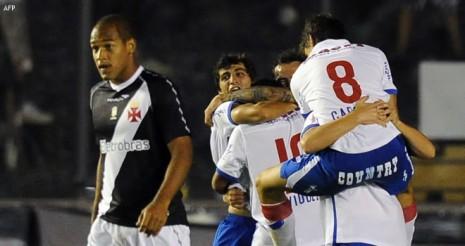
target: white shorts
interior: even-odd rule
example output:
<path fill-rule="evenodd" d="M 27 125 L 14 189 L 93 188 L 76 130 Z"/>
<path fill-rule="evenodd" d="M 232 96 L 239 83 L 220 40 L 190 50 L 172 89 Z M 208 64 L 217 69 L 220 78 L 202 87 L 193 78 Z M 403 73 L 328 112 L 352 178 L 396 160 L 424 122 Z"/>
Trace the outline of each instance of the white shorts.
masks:
<path fill-rule="evenodd" d="M 154 236 L 147 236 L 147 234 L 138 232 L 138 228 L 122 226 L 110 223 L 100 218 L 97 218 L 92 225 L 88 238 L 87 246 L 104 246 L 108 245 L 117 246 L 171 246 L 173 245 L 190 246 L 190 231 L 188 226 L 184 225 L 171 225 L 162 227 L 162 228 L 158 235 Z"/>

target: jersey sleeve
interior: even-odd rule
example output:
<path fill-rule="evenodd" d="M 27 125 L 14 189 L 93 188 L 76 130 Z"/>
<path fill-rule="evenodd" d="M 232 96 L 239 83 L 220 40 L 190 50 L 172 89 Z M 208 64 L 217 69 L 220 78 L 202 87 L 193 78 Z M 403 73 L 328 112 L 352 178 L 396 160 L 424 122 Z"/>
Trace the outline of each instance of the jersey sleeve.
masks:
<path fill-rule="evenodd" d="M 301 112 L 302 116 L 306 117 L 309 113 L 311 110 L 308 106 L 306 102 L 305 104 L 304 98 L 301 94 L 302 84 L 304 84 L 302 77 L 302 75 L 296 75 L 297 71 L 292 78 L 291 81 L 290 86 L 291 92 L 299 107 L 299 111 Z M 303 66 L 298 69 L 303 70 L 307 68 Z M 298 71 L 301 73 L 299 70 Z"/>
<path fill-rule="evenodd" d="M 301 132 L 301 138 L 308 132 L 312 129 L 316 127 L 320 126 L 320 125 L 317 119 L 314 114 L 314 112 L 311 112 L 306 118 L 304 122 L 303 128 Z"/>
<path fill-rule="evenodd" d="M 231 183 L 235 183 L 239 182 L 239 177 L 241 176 L 243 168 L 246 162 L 246 155 L 244 147 L 244 143 L 242 135 L 240 128 L 236 128 L 233 132 L 227 146 L 226 150 L 218 162 L 216 172 L 222 177 L 226 179 Z"/>
<path fill-rule="evenodd" d="M 232 116 L 232 111 L 235 106 L 237 106 L 237 101 L 228 101 L 221 104 L 218 107 L 215 111 L 213 115 L 213 124 L 222 127 L 229 125 L 235 126 L 237 124 L 233 121 Z"/>
<path fill-rule="evenodd" d="M 383 67 L 383 71 L 382 82 L 383 88 L 385 92 L 391 95 L 396 95 L 397 93 L 397 89 L 393 82 L 393 80 L 390 67 L 387 59 L 385 55 L 381 50 L 380 52 L 381 60 Z"/>
<path fill-rule="evenodd" d="M 190 135 L 190 131 L 185 117 L 183 108 L 181 98 L 177 90 L 171 81 L 166 79 L 162 81 L 157 81 L 159 84 L 155 90 L 150 93 L 155 93 L 155 99 L 152 95 L 153 108 L 155 117 L 155 122 L 161 127 L 161 131 L 163 134 L 165 142 L 168 143 L 173 139 L 177 137 Z"/>

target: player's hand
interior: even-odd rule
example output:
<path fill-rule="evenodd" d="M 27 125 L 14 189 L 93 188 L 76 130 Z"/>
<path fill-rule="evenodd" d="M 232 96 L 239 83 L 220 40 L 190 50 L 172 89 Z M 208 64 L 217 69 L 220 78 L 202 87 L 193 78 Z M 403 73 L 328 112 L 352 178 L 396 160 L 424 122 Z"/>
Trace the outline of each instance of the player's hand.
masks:
<path fill-rule="evenodd" d="M 216 95 L 211 101 L 207 107 L 204 111 L 204 123 L 209 127 L 211 127 L 213 125 L 212 118 L 214 112 L 217 108 L 222 102 L 222 100 L 221 95 Z"/>
<path fill-rule="evenodd" d="M 390 112 L 389 117 L 388 115 L 388 120 L 390 120 L 397 128 L 398 126 L 401 122 L 401 120 L 400 120 L 398 112 L 397 107 L 390 106 L 389 108 Z"/>
<path fill-rule="evenodd" d="M 368 97 L 369 96 L 365 96 L 360 99 L 356 104 L 355 108 L 353 112 L 356 117 L 359 124 L 378 124 L 385 127 L 389 120 L 389 116 L 391 112 L 388 103 L 381 100 L 376 101 L 372 103 L 367 103 Z"/>
<path fill-rule="evenodd" d="M 142 210 L 137 222 L 136 225 L 139 229 L 139 231 L 145 233 L 149 235 L 157 235 L 165 224 L 169 215 L 168 206 L 164 206 L 156 203 L 155 202 L 151 202 Z"/>
<path fill-rule="evenodd" d="M 238 209 L 242 209 L 246 207 L 246 203 L 247 197 L 246 193 L 241 190 L 238 188 L 232 188 L 227 191 L 227 193 L 223 196 L 223 200 L 227 203 L 233 207 Z"/>

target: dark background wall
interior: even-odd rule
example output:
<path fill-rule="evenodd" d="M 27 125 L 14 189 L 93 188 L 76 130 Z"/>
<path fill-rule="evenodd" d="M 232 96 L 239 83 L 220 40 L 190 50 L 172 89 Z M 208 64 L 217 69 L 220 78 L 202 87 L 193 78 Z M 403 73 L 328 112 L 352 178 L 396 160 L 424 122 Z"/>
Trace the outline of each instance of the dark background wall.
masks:
<path fill-rule="evenodd" d="M 8 123 L 17 114 L 10 114 L 6 106 L 0 110 L 0 137 L 3 143 L 0 148 L 0 197 L 68 197 L 78 195 L 86 185 L 93 185 L 96 160 L 96 148 L 90 134 L 85 144 L 91 153 L 83 163 L 80 153 L 80 126 L 88 124 L 88 119 L 81 114 L 80 105 L 88 104 L 88 96 L 78 93 L 83 84 L 88 89 L 99 80 L 91 58 L 90 48 L 81 45 L 88 42 L 89 36 L 81 33 L 84 28 L 90 29 L 97 19 L 109 13 L 119 13 L 127 15 L 135 24 L 138 35 L 139 54 L 143 65 L 170 77 L 178 87 L 184 100 L 184 107 L 193 131 L 195 154 L 194 165 L 188 181 L 192 198 L 208 198 L 214 196 L 209 187 L 210 177 L 214 170 L 208 143 L 210 130 L 203 125 L 203 110 L 216 92 L 211 71 L 217 59 L 222 53 L 235 52 L 248 52 L 257 64 L 260 77 L 271 76 L 271 69 L 275 58 L 280 51 L 297 46 L 305 17 L 322 12 L 329 12 L 343 20 L 347 27 L 351 41 L 364 43 L 381 48 L 388 57 L 399 93 L 400 116 L 414 125 L 418 124 L 417 64 L 423 60 L 444 60 L 463 61 L 464 53 L 453 49 L 450 16 L 457 15 L 462 46 L 465 7 L 463 1 L 458 1 L 456 6 L 448 7 L 434 1 L 341 1 L 291 1 L 252 1 L 248 0 L 224 1 L 199 0 L 195 1 L 109 1 L 61 1 L 55 0 L 33 1 L 11 1 L 0 4 L 13 3 L 24 10 L 28 28 L 20 30 L 28 34 L 33 64 L 33 68 L 20 78 L 15 75 L 15 65 L 11 57 L 18 47 L 7 47 L 5 26 L 0 37 L 1 105 L 8 105 L 8 92 L 14 93 L 15 113 L 24 113 L 24 105 L 33 105 L 41 116 L 51 116 L 54 120 L 40 123 L 29 120 L 12 128 Z M 400 31 L 405 25 L 399 21 L 407 10 L 411 12 L 412 22 L 408 44 L 404 49 L 399 48 Z M 15 139 L 18 158 L 13 168 L 7 158 L 12 149 L 5 144 L 12 134 L 11 129 L 16 129 Z M 88 18 L 89 24 L 83 26 L 82 18 Z M 85 79 L 81 75 L 87 69 L 89 73 Z M 0 15 L 11 14 L 4 11 Z"/>

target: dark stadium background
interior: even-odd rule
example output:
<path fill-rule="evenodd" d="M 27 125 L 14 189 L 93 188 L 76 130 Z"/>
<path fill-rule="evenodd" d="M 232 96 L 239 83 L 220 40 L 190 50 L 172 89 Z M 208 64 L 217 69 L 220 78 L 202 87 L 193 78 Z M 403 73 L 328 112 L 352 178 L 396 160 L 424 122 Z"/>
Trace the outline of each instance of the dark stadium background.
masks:
<path fill-rule="evenodd" d="M 167 76 L 177 85 L 182 96 L 194 139 L 195 155 L 193 167 L 184 190 L 192 224 L 192 245 L 204 245 L 210 242 L 216 221 L 224 214 L 224 206 L 210 188 L 210 178 L 214 170 L 209 147 L 209 130 L 203 123 L 203 110 L 216 92 L 211 71 L 217 59 L 222 53 L 243 52 L 249 53 L 257 65 L 259 77 L 270 77 L 274 60 L 280 51 L 297 46 L 305 17 L 328 11 L 345 22 L 351 42 L 361 42 L 381 48 L 388 57 L 395 82 L 399 90 L 399 105 L 401 118 L 415 126 L 419 126 L 419 64 L 423 61 L 447 61 L 457 63 L 464 62 L 465 2 L 460 0 L 450 9 L 442 7 L 450 1 L 415 1 L 323 0 L 319 1 L 287 0 L 252 1 L 248 0 L 224 1 L 201 0 L 191 1 L 119 1 L 113 0 L 93 1 L 89 0 L 69 1 L 48 0 L 36 1 L 14 0 L 0 0 L 0 22 L 5 21 L 5 15 L 13 15 L 22 11 L 24 16 L 18 15 L 9 25 L 3 24 L 0 36 L 0 183 L 0 245 L 13 238 L 31 245 L 83 245 L 89 228 L 89 212 L 95 175 L 97 149 L 89 128 L 88 93 L 91 86 L 99 80 L 92 59 L 88 43 L 91 28 L 97 19 L 106 14 L 119 13 L 128 16 L 135 25 L 138 36 L 139 55 L 143 65 Z M 465 139 L 449 139 L 437 138 L 438 157 L 432 161 L 415 161 L 419 170 L 416 185 L 421 215 L 416 223 L 415 245 L 465 245 L 465 178 Z M 21 77 L 15 76 L 17 66 L 12 60 L 13 54 L 22 52 L 23 44 L 29 47 L 33 66 L 25 70 Z M 399 21 L 407 9 L 414 13 L 408 46 L 403 50 L 398 48 L 398 39 L 404 25 Z M 7 44 L 7 34 L 13 32 L 26 34 L 27 39 L 18 41 L 12 46 Z M 449 30 L 457 27 L 461 52 L 453 48 L 454 37 Z M 14 21 L 23 21 L 28 25 L 19 27 Z M 458 97 L 456 103 L 465 105 L 465 99 Z M 6 5 L 14 5 L 16 10 L 4 9 Z M 61 228 L 60 223 L 69 224 L 69 229 Z M 458 21 L 455 27 L 452 18 Z"/>

